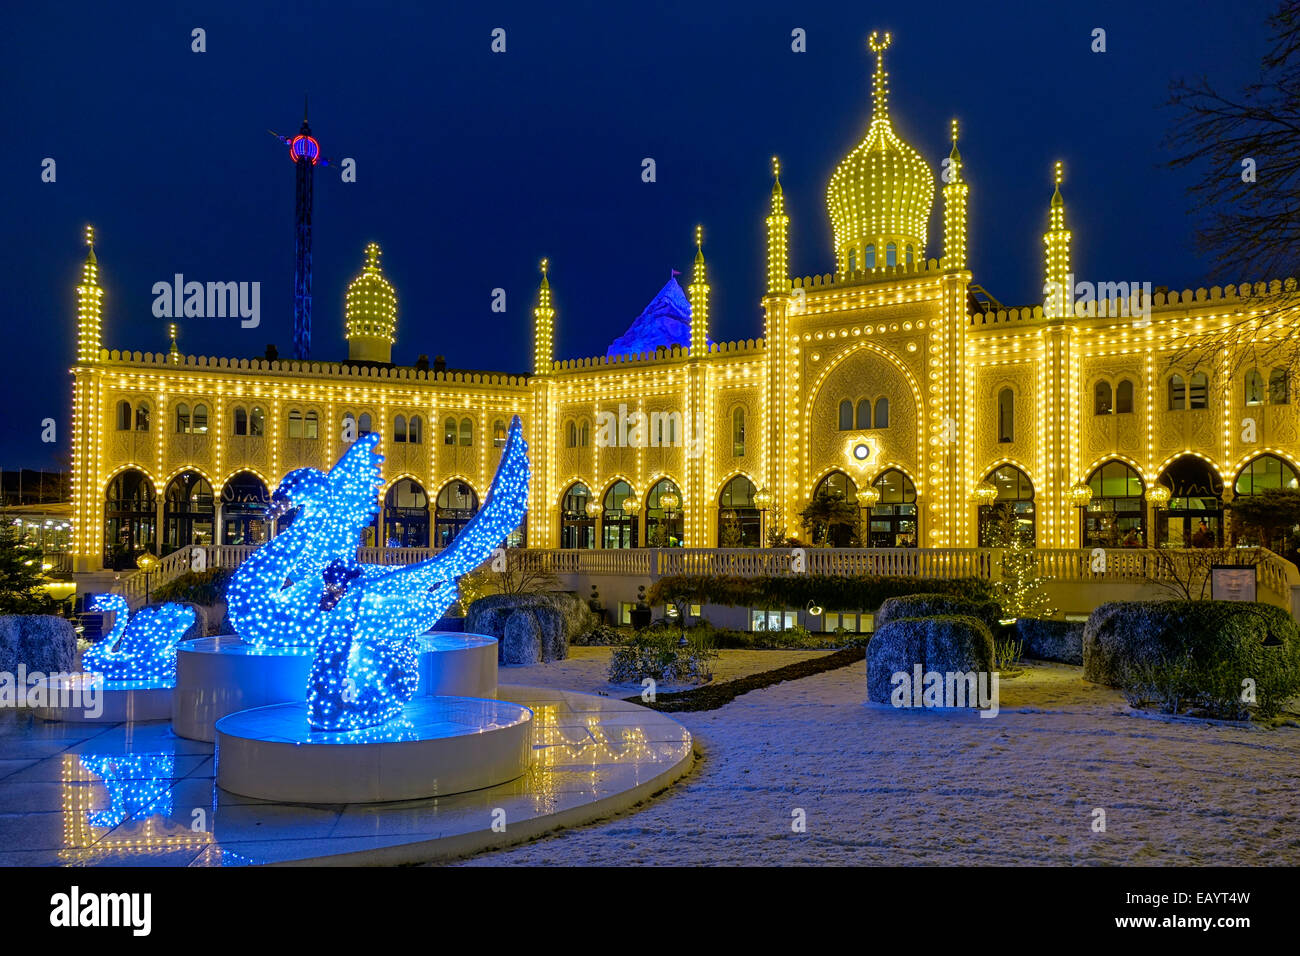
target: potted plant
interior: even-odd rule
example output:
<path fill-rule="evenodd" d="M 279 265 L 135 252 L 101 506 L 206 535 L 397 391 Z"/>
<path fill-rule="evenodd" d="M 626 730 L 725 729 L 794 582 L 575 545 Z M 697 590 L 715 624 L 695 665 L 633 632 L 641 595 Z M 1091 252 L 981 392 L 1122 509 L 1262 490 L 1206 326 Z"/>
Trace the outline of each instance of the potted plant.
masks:
<path fill-rule="evenodd" d="M 600 624 L 605 623 L 605 610 L 599 596 L 597 587 L 594 583 L 591 587 L 591 595 L 587 602 L 590 609 L 597 617 Z"/>
<path fill-rule="evenodd" d="M 652 611 L 645 597 L 645 586 L 641 584 L 638 588 L 637 603 L 630 613 L 630 617 L 633 628 L 638 631 L 643 629 L 651 623 Z"/>

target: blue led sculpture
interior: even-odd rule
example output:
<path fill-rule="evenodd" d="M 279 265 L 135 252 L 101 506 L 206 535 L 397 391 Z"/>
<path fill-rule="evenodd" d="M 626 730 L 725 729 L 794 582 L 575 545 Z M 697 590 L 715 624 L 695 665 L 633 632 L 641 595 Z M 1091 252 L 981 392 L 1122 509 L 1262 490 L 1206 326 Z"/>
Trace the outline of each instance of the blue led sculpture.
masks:
<path fill-rule="evenodd" d="M 83 754 L 78 757 L 83 770 L 101 778 L 109 799 L 109 807 L 86 812 L 86 822 L 92 827 L 112 829 L 129 820 L 141 822 L 155 816 L 169 818 L 173 811 L 173 785 L 175 774 L 175 755 L 168 753 L 146 753 L 142 754 Z"/>
<path fill-rule="evenodd" d="M 309 723 L 316 730 L 352 731 L 384 724 L 400 715 L 403 705 L 413 697 L 418 683 L 416 638 L 435 624 L 457 598 L 456 580 L 481 564 L 521 522 L 526 512 L 530 467 L 520 419 L 513 418 L 500 463 L 482 507 L 446 549 L 430 559 L 412 566 L 396 567 L 357 564 L 354 557 L 338 555 L 317 575 L 320 585 L 315 610 L 321 633 L 309 680 L 307 698 Z M 359 529 L 365 515 L 339 515 L 331 519 Z M 317 530 L 317 541 L 334 541 L 334 535 Z M 366 507 L 374 509 L 373 497 Z"/>
<path fill-rule="evenodd" d="M 83 672 L 102 674 L 106 681 L 150 681 L 174 683 L 176 671 L 176 645 L 196 621 L 194 608 L 173 604 L 142 608 L 132 616 L 126 598 L 117 594 L 101 594 L 94 597 L 91 610 L 115 613 L 114 626 L 103 639 L 82 654 L 82 668 Z"/>

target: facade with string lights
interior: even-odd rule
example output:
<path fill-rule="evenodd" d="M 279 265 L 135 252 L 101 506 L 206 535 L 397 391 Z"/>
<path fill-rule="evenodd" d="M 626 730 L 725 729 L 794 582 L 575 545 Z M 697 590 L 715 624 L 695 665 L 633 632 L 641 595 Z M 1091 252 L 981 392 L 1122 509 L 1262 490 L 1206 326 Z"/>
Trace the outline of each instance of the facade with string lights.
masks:
<path fill-rule="evenodd" d="M 1144 293 L 1124 283 L 1076 284 L 1060 164 L 1047 208 L 1043 301 L 1025 308 L 1003 308 L 976 284 L 970 267 L 967 204 L 978 175 L 961 161 L 954 122 L 951 153 L 935 168 L 901 138 L 891 122 L 884 58 L 890 37 L 873 34 L 875 102 L 866 136 L 837 166 L 826 192 L 834 239 L 834 272 L 808 277 L 789 275 L 787 212 L 776 161 L 768 210 L 764 326 L 750 341 L 709 340 L 709 277 L 699 231 L 694 267 L 684 291 L 673 277 L 626 336 L 603 357 L 558 360 L 552 346 L 556 321 L 546 262 L 533 314 L 534 364 L 529 376 L 394 365 L 398 299 L 372 243 L 345 300 L 348 361 L 222 358 L 163 353 L 108 349 L 102 331 L 103 295 L 92 241 L 80 285 L 73 438 L 73 543 L 76 570 L 131 566 L 145 549 L 159 556 L 190 545 L 255 545 L 275 532 L 266 514 L 271 490 L 293 468 L 328 468 L 358 435 L 378 433 L 385 475 L 382 506 L 366 545 L 440 548 L 475 514 L 500 457 L 512 415 L 521 416 L 532 462 L 530 512 L 516 543 L 539 548 L 750 547 L 800 543 L 873 548 L 970 548 L 989 544 L 996 514 L 1039 548 L 1193 546 L 1232 543 L 1226 508 L 1234 498 L 1298 484 L 1300 424 L 1286 371 L 1217 346 L 1225 329 L 1254 321 L 1261 355 L 1284 337 L 1296 303 L 1294 280 Z M 942 202 L 940 242 L 927 235 L 937 187 Z"/>

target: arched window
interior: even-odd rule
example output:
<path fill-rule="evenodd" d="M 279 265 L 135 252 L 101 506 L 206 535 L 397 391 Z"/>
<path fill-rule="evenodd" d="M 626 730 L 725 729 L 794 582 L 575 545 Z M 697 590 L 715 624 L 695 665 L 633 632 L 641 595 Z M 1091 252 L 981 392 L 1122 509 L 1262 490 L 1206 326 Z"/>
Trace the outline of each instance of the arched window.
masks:
<path fill-rule="evenodd" d="M 178 403 L 176 406 L 176 433 L 189 433 L 191 429 L 191 419 L 189 406 L 185 403 Z"/>
<path fill-rule="evenodd" d="M 1193 454 L 1184 454 L 1173 460 L 1156 479 L 1157 483 L 1170 491 L 1170 497 L 1154 514 L 1153 543 L 1155 547 L 1198 548 L 1219 546 L 1222 541 L 1224 484 L 1217 472 L 1205 459 Z"/>
<path fill-rule="evenodd" d="M 896 548 L 901 547 L 916 547 L 918 543 L 918 517 L 915 486 L 909 477 L 899 470 L 891 468 L 883 472 L 872 484 L 880 493 L 879 501 L 871 510 L 869 522 L 869 537 L 870 547 Z"/>
<path fill-rule="evenodd" d="M 452 481 L 442 488 L 436 501 L 434 547 L 446 547 L 477 512 L 479 505 L 476 494 L 470 486 L 464 482 Z"/>
<path fill-rule="evenodd" d="M 857 251 L 855 247 L 849 250 L 848 261 L 848 273 L 854 273 L 857 271 Z"/>
<path fill-rule="evenodd" d="M 567 447 L 575 449 L 578 445 L 578 432 L 576 422 L 571 420 L 567 424 L 566 432 L 567 436 Z"/>
<path fill-rule="evenodd" d="M 739 406 L 732 410 L 732 433 L 733 457 L 740 457 L 745 455 L 745 409 Z"/>
<path fill-rule="evenodd" d="M 407 423 L 405 417 L 400 414 L 396 414 L 393 420 L 393 441 L 396 443 L 406 443 L 407 439 Z"/>
<path fill-rule="evenodd" d="M 1183 379 L 1180 375 L 1175 373 L 1168 379 L 1168 410 L 1184 410 L 1186 406 L 1186 387 Z"/>
<path fill-rule="evenodd" d="M 288 437 L 292 439 L 303 437 L 303 415 L 301 411 L 297 409 L 290 409 L 288 417 Z"/>
<path fill-rule="evenodd" d="M 120 570 L 135 568 L 137 556 L 154 547 L 156 524 L 156 505 L 154 487 L 143 473 L 135 470 L 126 470 L 115 476 L 106 487 L 104 509 L 104 567 Z"/>
<path fill-rule="evenodd" d="M 854 418 L 854 407 L 851 400 L 845 399 L 839 404 L 838 425 L 839 430 L 843 431 L 852 430 Z"/>
<path fill-rule="evenodd" d="M 980 547 L 1008 547 L 1016 534 L 1027 547 L 1033 547 L 1035 542 L 1035 526 L 1034 489 L 1027 475 L 1013 465 L 1005 464 L 995 469 L 985 478 L 999 490 L 996 502 L 980 506 L 977 514 Z"/>
<path fill-rule="evenodd" d="M 863 399 L 858 402 L 856 412 L 856 428 L 861 429 L 870 429 L 872 426 L 872 404 L 870 399 Z"/>
<path fill-rule="evenodd" d="M 756 547 L 760 546 L 761 528 L 761 514 L 754 502 L 756 489 L 752 481 L 742 475 L 737 475 L 727 482 L 719 497 L 718 530 L 719 548 Z"/>
<path fill-rule="evenodd" d="M 1111 414 L 1113 410 L 1112 399 L 1112 389 L 1109 381 L 1098 381 L 1094 387 L 1094 414 L 1099 415 Z"/>
<path fill-rule="evenodd" d="M 457 438 L 457 424 L 455 419 L 448 417 L 444 423 L 444 445 L 455 445 Z"/>
<path fill-rule="evenodd" d="M 471 446 L 473 443 L 473 425 L 471 419 L 465 418 L 461 420 L 459 428 L 459 444 L 462 446 Z"/>
<path fill-rule="evenodd" d="M 412 444 L 422 444 L 422 417 L 417 415 L 410 418 L 408 426 L 408 442 Z"/>
<path fill-rule="evenodd" d="M 876 400 L 875 407 L 874 427 L 878 429 L 889 427 L 889 399 L 886 397 L 882 397 Z"/>
<path fill-rule="evenodd" d="M 804 526 L 812 543 L 833 547 L 860 547 L 861 515 L 857 505 L 857 484 L 843 471 L 836 470 L 829 473 L 815 487 L 807 507 L 802 515 Z"/>
<path fill-rule="evenodd" d="M 237 406 L 234 410 L 234 419 L 233 434 L 237 436 L 246 436 L 248 433 L 248 417 L 246 409 L 241 406 Z"/>
<path fill-rule="evenodd" d="M 1284 405 L 1289 403 L 1289 373 L 1284 367 L 1273 368 L 1270 373 L 1269 382 L 1269 403 L 1273 405 Z"/>
<path fill-rule="evenodd" d="M 357 430 L 359 437 L 371 434 L 373 430 L 372 423 L 372 419 L 370 413 L 362 413 L 358 420 Z"/>
<path fill-rule="evenodd" d="M 1004 388 L 999 391 L 997 402 L 998 424 L 998 443 L 1011 443 L 1014 439 L 1014 394 L 1012 389 Z"/>
<path fill-rule="evenodd" d="M 1262 404 L 1264 400 L 1263 378 L 1258 369 L 1251 368 L 1245 375 L 1245 404 L 1250 405 Z"/>
<path fill-rule="evenodd" d="M 195 405 L 193 410 L 192 425 L 192 431 L 197 434 L 205 434 L 208 429 L 208 410 L 205 404 L 200 403 Z"/>
<path fill-rule="evenodd" d="M 429 512 L 427 496 L 422 486 L 412 478 L 405 478 L 394 483 L 385 496 L 384 509 L 384 547 L 424 548 L 429 546 Z"/>
<path fill-rule="evenodd" d="M 341 440 L 352 442 L 359 434 L 355 416 L 350 412 L 345 412 L 342 418 L 342 427 Z"/>
<path fill-rule="evenodd" d="M 1300 488 L 1296 470 L 1289 463 L 1274 455 L 1268 454 L 1256 458 L 1243 467 L 1236 480 L 1234 488 L 1236 496 L 1251 496 L 1268 490 L 1295 489 Z"/>
<path fill-rule="evenodd" d="M 638 546 L 638 524 L 637 517 L 623 510 L 623 502 L 632 495 L 632 489 L 626 481 L 618 480 L 611 485 L 603 498 L 602 547 L 608 549 L 633 548 Z"/>
<path fill-rule="evenodd" d="M 135 413 L 135 430 L 148 432 L 149 428 L 149 419 L 150 411 L 148 403 L 141 402 L 136 408 Z"/>
<path fill-rule="evenodd" d="M 1190 375 L 1188 394 L 1188 408 L 1193 409 L 1204 409 L 1208 407 L 1208 378 L 1206 373 L 1198 371 Z"/>
<path fill-rule="evenodd" d="M 221 495 L 221 544 L 234 545 L 260 545 L 270 538 L 270 522 L 267 518 L 267 512 L 272 500 L 264 482 L 254 472 L 242 471 L 231 477 L 224 486 Z"/>
<path fill-rule="evenodd" d="M 671 479 L 665 478 L 658 481 L 647 494 L 645 506 L 646 524 L 646 543 L 648 547 L 678 547 L 682 545 L 682 506 L 680 490 Z"/>
<path fill-rule="evenodd" d="M 587 507 L 591 500 L 590 492 L 585 484 L 578 482 L 568 488 L 562 497 L 560 547 L 564 549 L 589 549 L 595 547 L 595 519 L 588 511 Z"/>
<path fill-rule="evenodd" d="M 588 447 L 589 443 L 589 423 L 584 420 L 581 424 L 579 430 L 579 437 L 578 442 L 580 447 Z"/>
<path fill-rule="evenodd" d="M 1146 514 L 1144 484 L 1136 471 L 1122 461 L 1108 461 L 1091 473 L 1087 482 L 1092 492 L 1092 497 L 1084 512 L 1083 541 L 1085 547 L 1146 547 Z"/>
<path fill-rule="evenodd" d="M 265 417 L 264 410 L 260 407 L 254 406 L 250 409 L 249 416 L 249 435 L 253 437 L 260 437 L 264 435 Z"/>
<path fill-rule="evenodd" d="M 494 447 L 501 448 L 505 446 L 507 439 L 507 431 L 505 423 L 503 419 L 496 419 L 493 425 L 493 439 Z"/>
<path fill-rule="evenodd" d="M 865 247 L 864 258 L 864 268 L 875 268 L 875 248 L 873 244 L 870 244 Z"/>
<path fill-rule="evenodd" d="M 305 413 L 303 437 L 310 439 L 318 439 L 318 417 L 316 411 L 310 410 Z"/>
<path fill-rule="evenodd" d="M 1133 413 L 1133 404 L 1134 386 L 1132 381 L 1128 379 L 1122 379 L 1116 387 L 1115 396 L 1115 412 L 1121 414 Z"/>
<path fill-rule="evenodd" d="M 164 493 L 164 530 L 160 551 L 161 555 L 166 555 L 184 547 L 214 545 L 215 501 L 213 491 L 206 479 L 194 472 L 180 474 L 170 482 Z"/>
<path fill-rule="evenodd" d="M 910 244 L 906 246 L 906 254 L 905 263 L 910 269 L 914 264 L 914 253 L 913 246 Z"/>
<path fill-rule="evenodd" d="M 132 426 L 132 407 L 130 403 L 126 401 L 120 401 L 117 405 L 117 424 L 116 426 L 118 430 L 130 430 Z"/>
<path fill-rule="evenodd" d="M 897 249 L 896 244 L 891 242 L 886 245 L 886 265 L 891 267 L 897 265 Z"/>

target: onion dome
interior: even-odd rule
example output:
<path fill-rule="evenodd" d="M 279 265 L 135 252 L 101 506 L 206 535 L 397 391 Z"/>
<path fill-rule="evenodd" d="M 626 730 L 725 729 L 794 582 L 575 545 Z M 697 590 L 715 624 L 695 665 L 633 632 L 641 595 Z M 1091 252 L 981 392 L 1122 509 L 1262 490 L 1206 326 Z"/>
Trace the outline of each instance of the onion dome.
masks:
<path fill-rule="evenodd" d="M 349 360 L 389 363 L 391 359 L 391 347 L 395 341 L 397 306 L 394 286 L 383 276 L 380 265 L 381 248 L 373 242 L 365 246 L 365 262 L 363 270 L 348 286 L 345 298 L 345 331 L 349 346 Z"/>

